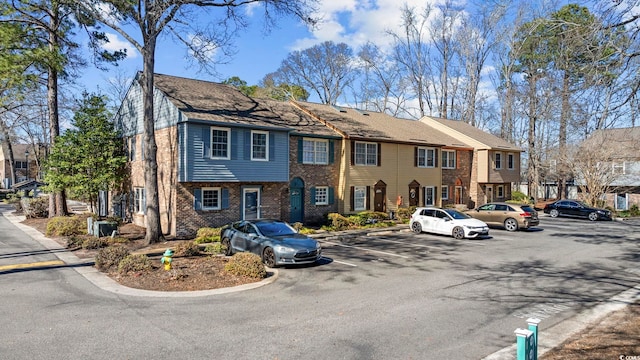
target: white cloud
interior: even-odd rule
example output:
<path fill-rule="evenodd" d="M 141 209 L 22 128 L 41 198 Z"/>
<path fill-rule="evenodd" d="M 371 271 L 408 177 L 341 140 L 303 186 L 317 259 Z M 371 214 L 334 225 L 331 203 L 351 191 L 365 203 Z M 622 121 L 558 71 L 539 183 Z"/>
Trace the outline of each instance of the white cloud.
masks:
<path fill-rule="evenodd" d="M 317 29 L 312 32 L 312 37 L 299 39 L 291 46 L 291 50 L 301 50 L 325 41 L 343 42 L 356 49 L 368 41 L 371 41 L 384 48 L 390 45 L 391 40 L 386 31 L 400 32 L 402 5 L 406 4 L 419 10 L 424 8 L 429 3 L 435 5 L 443 2 L 443 0 L 408 0 L 401 2 L 394 0 L 321 0 L 318 14 L 322 19 Z"/>
<path fill-rule="evenodd" d="M 137 58 L 139 54 L 136 48 L 132 44 L 125 40 L 122 40 L 117 34 L 111 33 L 104 33 L 109 41 L 109 42 L 103 45 L 103 49 L 110 51 L 115 51 L 119 50 L 126 49 L 127 53 L 127 58 L 130 59 Z"/>

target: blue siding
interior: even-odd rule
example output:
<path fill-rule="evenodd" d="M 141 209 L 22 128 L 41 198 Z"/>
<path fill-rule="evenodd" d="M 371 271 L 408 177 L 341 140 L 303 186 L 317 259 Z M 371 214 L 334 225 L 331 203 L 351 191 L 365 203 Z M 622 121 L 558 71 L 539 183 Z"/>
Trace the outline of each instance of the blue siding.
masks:
<path fill-rule="evenodd" d="M 181 161 L 185 166 L 180 180 L 187 182 L 248 182 L 252 181 L 261 182 L 288 182 L 288 162 L 289 158 L 288 139 L 288 133 L 283 131 L 269 131 L 269 161 L 251 161 L 250 144 L 245 143 L 251 139 L 251 129 L 237 128 L 231 128 L 231 160 L 210 159 L 205 149 L 210 148 L 210 127 L 205 125 L 190 123 L 186 127 L 185 136 L 180 138 L 183 140 L 185 155 Z"/>

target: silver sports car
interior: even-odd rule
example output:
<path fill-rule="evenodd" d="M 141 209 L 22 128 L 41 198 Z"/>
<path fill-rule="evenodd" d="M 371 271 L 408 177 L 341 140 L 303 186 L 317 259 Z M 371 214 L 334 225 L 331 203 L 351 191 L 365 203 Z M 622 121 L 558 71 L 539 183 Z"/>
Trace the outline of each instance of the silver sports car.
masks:
<path fill-rule="evenodd" d="M 250 220 L 238 221 L 225 226 L 222 231 L 221 236 L 222 245 L 226 247 L 225 254 L 229 256 L 237 252 L 251 252 L 260 256 L 265 264 L 270 267 L 292 264 L 304 264 L 313 263 L 321 258 L 321 246 L 317 241 L 305 235 L 299 233 L 286 222 L 275 220 L 259 219 L 261 220 Z"/>

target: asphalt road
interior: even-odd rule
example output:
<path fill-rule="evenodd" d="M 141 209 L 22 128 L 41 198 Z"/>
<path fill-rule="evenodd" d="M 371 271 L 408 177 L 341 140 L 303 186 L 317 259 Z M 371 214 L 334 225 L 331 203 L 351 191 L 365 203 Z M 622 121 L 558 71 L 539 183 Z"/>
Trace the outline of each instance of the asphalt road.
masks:
<path fill-rule="evenodd" d="M 278 360 L 308 358 L 343 359 L 479 359 L 515 342 L 514 329 L 526 326 L 527 317 L 540 317 L 542 331 L 639 283 L 638 227 L 616 222 L 592 222 L 580 220 L 543 218 L 539 230 L 512 233 L 492 228 L 490 238 L 461 241 L 446 237 L 405 232 L 347 235 L 323 240 L 325 260 L 315 266 L 279 269 L 279 278 L 270 285 L 248 291 L 200 297 L 176 298 L 125 296 L 100 289 L 86 279 L 72 266 L 46 263 L 58 258 L 0 216 L 0 316 L 5 326 L 0 344 L 0 359 L 265 359 Z M 41 267 L 9 268 L 3 266 L 39 262 Z"/>

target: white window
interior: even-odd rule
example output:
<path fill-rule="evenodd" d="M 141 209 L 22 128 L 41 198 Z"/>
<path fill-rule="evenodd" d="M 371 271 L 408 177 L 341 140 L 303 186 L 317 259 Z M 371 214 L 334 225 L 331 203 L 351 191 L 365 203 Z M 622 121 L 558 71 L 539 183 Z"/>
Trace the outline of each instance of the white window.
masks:
<path fill-rule="evenodd" d="M 145 202 L 146 204 L 145 198 L 146 194 L 145 193 L 145 189 L 141 187 L 138 187 L 134 188 L 134 212 L 138 214 L 144 214 L 146 209 L 145 208 Z"/>
<path fill-rule="evenodd" d="M 355 145 L 355 165 L 375 166 L 378 164 L 377 153 L 377 149 L 378 144 L 374 143 L 356 142 Z"/>
<path fill-rule="evenodd" d="M 268 132 L 260 131 L 252 131 L 251 133 L 252 143 L 252 147 L 251 160 L 255 160 L 266 161 L 268 160 L 268 146 L 269 148 L 268 139 Z"/>
<path fill-rule="evenodd" d="M 442 168 L 449 169 L 455 169 L 456 167 L 456 154 L 455 150 L 442 150 Z"/>
<path fill-rule="evenodd" d="M 431 168 L 435 167 L 435 162 L 436 152 L 435 148 L 418 148 L 417 159 L 417 167 L 424 167 Z"/>
<path fill-rule="evenodd" d="M 515 159 L 514 154 L 510 153 L 507 156 L 507 168 L 510 170 L 514 170 L 515 166 L 514 161 Z"/>
<path fill-rule="evenodd" d="M 15 169 L 26 169 L 27 167 L 27 162 L 25 161 L 15 161 Z"/>
<path fill-rule="evenodd" d="M 329 201 L 328 196 L 329 192 L 329 188 L 325 186 L 315 187 L 315 204 L 318 205 L 328 205 Z"/>
<path fill-rule="evenodd" d="M 496 152 L 494 156 L 494 161 L 495 169 L 502 169 L 502 153 L 500 152 Z"/>
<path fill-rule="evenodd" d="M 230 133 L 229 129 L 212 127 L 210 139 L 211 139 L 211 152 L 210 157 L 214 159 L 223 159 L 228 160 L 230 157 Z"/>
<path fill-rule="evenodd" d="M 202 210 L 217 210 L 221 209 L 221 188 L 202 188 L 201 195 Z"/>
<path fill-rule="evenodd" d="M 366 186 L 355 186 L 354 189 L 354 210 L 359 211 L 367 210 L 366 209 Z"/>
<path fill-rule="evenodd" d="M 497 198 L 504 198 L 504 186 L 502 185 L 498 185 L 496 189 Z"/>
<path fill-rule="evenodd" d="M 303 139 L 303 164 L 328 164 L 328 154 L 329 144 L 328 140 L 308 139 Z"/>
<path fill-rule="evenodd" d="M 616 175 L 623 175 L 626 173 L 625 162 L 623 161 L 621 162 L 614 162 L 612 165 L 612 173 Z"/>
<path fill-rule="evenodd" d="M 448 200 L 449 196 L 449 187 L 446 185 L 442 185 L 442 187 L 441 196 L 442 200 Z"/>

